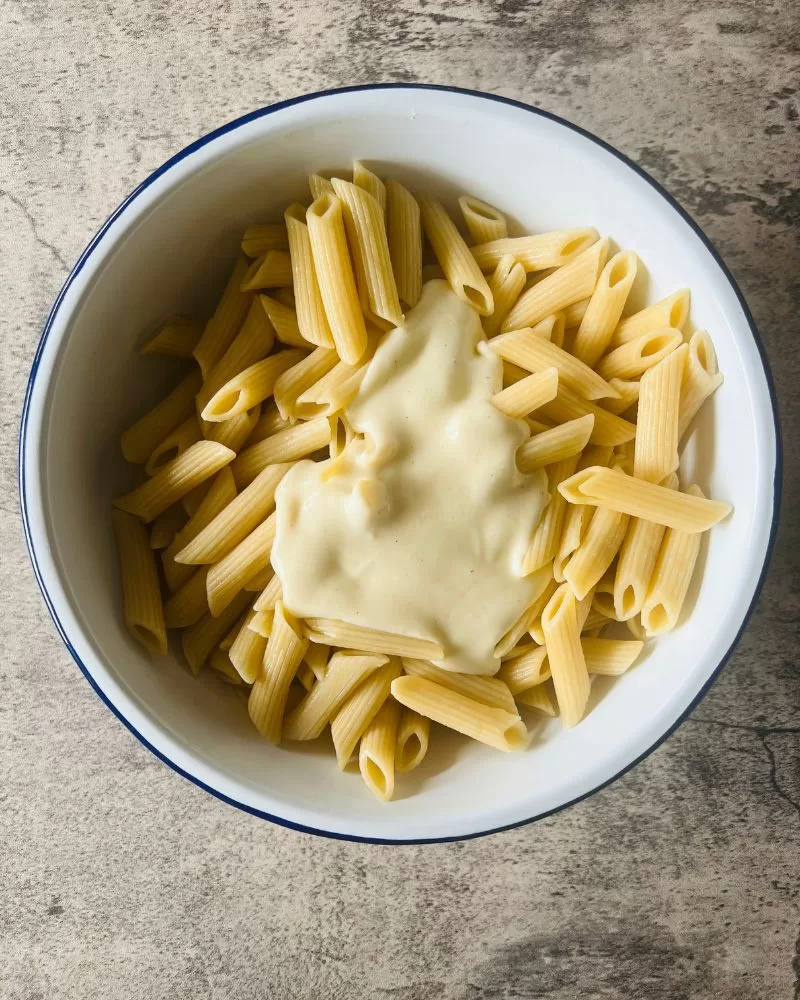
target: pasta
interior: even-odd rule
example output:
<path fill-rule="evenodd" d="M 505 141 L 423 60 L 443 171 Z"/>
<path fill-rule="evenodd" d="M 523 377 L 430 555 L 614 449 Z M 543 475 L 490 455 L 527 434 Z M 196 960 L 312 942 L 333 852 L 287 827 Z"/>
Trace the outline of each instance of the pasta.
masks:
<path fill-rule="evenodd" d="M 510 417 L 520 419 L 556 397 L 558 385 L 558 372 L 556 368 L 547 368 L 536 374 L 531 374 L 493 396 L 492 402 L 495 406 Z"/>
<path fill-rule="evenodd" d="M 268 295 L 260 294 L 258 299 L 274 330 L 274 335 L 277 340 L 286 345 L 300 347 L 312 350 L 315 345 L 305 339 L 300 331 L 296 313 L 293 308 Z"/>
<path fill-rule="evenodd" d="M 533 436 L 518 449 L 517 456 L 517 465 L 521 472 L 530 473 L 537 469 L 565 460 L 582 452 L 589 440 L 594 424 L 594 415 L 590 413 Z"/>
<path fill-rule="evenodd" d="M 223 445 L 233 451 L 238 452 L 249 438 L 260 418 L 261 404 L 258 404 L 251 409 L 227 420 L 206 424 L 205 433 L 206 439 Z"/>
<path fill-rule="evenodd" d="M 151 549 L 165 549 L 173 542 L 175 537 L 187 521 L 187 515 L 180 504 L 176 504 L 166 510 L 153 521 L 150 532 L 149 540 Z"/>
<path fill-rule="evenodd" d="M 202 377 L 196 369 L 183 379 L 170 394 L 121 435 L 120 444 L 123 456 L 129 463 L 144 464 L 165 436 L 171 432 L 194 413 L 195 409 L 194 399 L 202 384 Z"/>
<path fill-rule="evenodd" d="M 358 742 L 389 696 L 393 682 L 403 671 L 396 659 L 389 662 L 373 671 L 347 699 L 331 720 L 331 734 L 336 754 L 338 766 L 342 771 L 348 765 Z"/>
<path fill-rule="evenodd" d="M 401 706 L 391 698 L 387 698 L 372 721 L 367 727 L 362 735 L 359 746 L 359 768 L 364 781 L 376 797 L 384 801 L 391 799 L 394 789 L 395 758 L 398 726 L 401 710 Z"/>
<path fill-rule="evenodd" d="M 310 454 L 329 443 L 331 434 L 330 421 L 324 418 L 318 418 L 280 431 L 242 451 L 231 467 L 239 489 L 249 485 L 266 466 L 291 462 Z"/>
<path fill-rule="evenodd" d="M 580 544 L 564 568 L 564 577 L 571 587 L 573 593 L 580 601 L 587 595 L 608 569 L 617 553 L 626 533 L 628 522 L 628 515 L 601 506 L 596 511 Z"/>
<path fill-rule="evenodd" d="M 716 355 L 710 338 L 705 331 L 699 331 L 690 338 L 683 380 L 681 388 L 678 428 L 679 441 L 683 438 L 693 418 L 704 401 L 722 384 L 723 378 L 717 367 Z"/>
<path fill-rule="evenodd" d="M 607 347 L 621 315 L 637 272 L 637 257 L 632 252 L 626 251 L 615 255 L 608 261 L 599 278 L 580 323 L 572 347 L 573 353 L 586 364 L 590 366 L 596 365 Z"/>
<path fill-rule="evenodd" d="M 528 272 L 559 268 L 571 262 L 599 240 L 599 235 L 596 230 L 589 228 L 579 228 L 513 238 L 496 238 L 473 248 L 472 253 L 481 270 L 492 270 L 503 256 L 510 255 Z"/>
<path fill-rule="evenodd" d="M 235 265 L 215 312 L 207 323 L 200 338 L 193 351 L 193 355 L 199 366 L 204 379 L 230 345 L 244 321 L 251 303 L 251 295 L 241 291 L 241 285 L 249 267 L 244 259 L 240 258 Z"/>
<path fill-rule="evenodd" d="M 298 328 L 303 338 L 312 344 L 328 348 L 334 348 L 334 342 L 321 296 L 306 219 L 306 210 L 303 205 L 296 203 L 287 208 L 284 216 L 287 229 L 292 270 Z"/>
<path fill-rule="evenodd" d="M 390 179 L 386 182 L 387 204 L 387 233 L 390 257 L 400 300 L 410 307 L 415 306 L 421 294 L 422 280 L 422 233 L 419 206 L 411 193 L 398 182 Z"/>
<path fill-rule="evenodd" d="M 191 358 L 195 347 L 202 333 L 202 326 L 194 320 L 182 317 L 176 317 L 163 324 L 161 328 L 142 345 L 139 353 L 161 355 L 182 358 Z"/>
<path fill-rule="evenodd" d="M 544 405 L 537 411 L 537 415 L 556 423 L 562 423 L 589 414 L 595 416 L 591 435 L 589 440 L 591 444 L 614 447 L 635 438 L 636 428 L 634 424 L 584 399 L 565 386 L 559 383 L 555 398 Z"/>
<path fill-rule="evenodd" d="M 275 535 L 275 515 L 274 512 L 208 571 L 207 582 L 208 605 L 213 615 L 217 616 L 259 571 L 269 568 L 271 550 Z"/>
<path fill-rule="evenodd" d="M 360 161 L 356 160 L 353 165 L 353 184 L 367 192 L 374 198 L 384 213 L 387 209 L 387 191 L 383 181 Z"/>
<path fill-rule="evenodd" d="M 607 354 L 600 362 L 597 370 L 605 379 L 617 378 L 630 379 L 641 375 L 648 369 L 656 365 L 681 344 L 682 336 L 680 332 L 669 329 L 661 329 L 629 341 Z"/>
<path fill-rule="evenodd" d="M 125 625 L 133 637 L 151 654 L 165 655 L 167 651 L 167 637 L 155 559 L 145 528 L 138 519 L 122 511 L 114 511 L 112 515 L 114 532 L 119 560 Z"/>
<path fill-rule="evenodd" d="M 403 657 L 402 662 L 406 674 L 416 677 L 422 677 L 488 706 L 514 711 L 514 702 L 508 689 L 502 680 L 495 678 L 460 674 L 440 668 L 427 661 Z"/>
<path fill-rule="evenodd" d="M 507 220 L 504 215 L 492 206 L 474 197 L 464 195 L 458 199 L 464 221 L 473 243 L 482 244 L 506 238 L 508 234 Z"/>
<path fill-rule="evenodd" d="M 493 300 L 491 291 L 477 263 L 456 227 L 439 201 L 429 196 L 422 196 L 419 200 L 424 230 L 448 282 L 453 290 L 461 299 L 474 307 L 481 316 L 489 315 L 493 310 Z"/>
<path fill-rule="evenodd" d="M 199 621 L 183 631 L 181 637 L 181 644 L 185 659 L 193 673 L 197 675 L 213 650 L 246 609 L 249 597 L 245 594 L 240 594 L 217 618 L 208 613 L 204 614 Z"/>
<path fill-rule="evenodd" d="M 573 455 L 550 466 L 547 471 L 550 500 L 534 533 L 521 571 L 526 574 L 533 572 L 549 564 L 555 555 L 561 535 L 566 506 L 566 502 L 559 488 L 562 482 L 572 476 L 577 464 L 578 456 Z"/>
<path fill-rule="evenodd" d="M 308 635 L 317 642 L 317 636 L 325 637 L 321 640 L 329 645 L 363 650 L 368 652 L 422 659 L 441 659 L 444 654 L 440 646 L 432 641 L 391 634 L 368 628 L 328 619 L 307 618 L 305 622 Z"/>
<path fill-rule="evenodd" d="M 403 707 L 399 720 L 395 753 L 395 773 L 406 773 L 416 768 L 426 756 L 429 744 L 430 730 L 430 720 L 416 712 Z"/>
<path fill-rule="evenodd" d="M 267 644 L 266 638 L 248 626 L 255 612 L 250 612 L 246 619 L 241 625 L 229 649 L 229 659 L 232 665 L 244 682 L 251 684 L 256 681 L 260 673 Z"/>
<path fill-rule="evenodd" d="M 665 328 L 671 328 L 682 331 L 688 318 L 690 303 L 690 294 L 688 289 L 682 289 L 677 292 L 638 312 L 620 321 L 608 345 L 611 350 L 641 336 Z"/>
<path fill-rule="evenodd" d="M 494 305 L 493 313 L 483 318 L 483 325 L 487 338 L 491 338 L 497 335 L 508 314 L 518 299 L 525 285 L 526 279 L 526 274 L 521 264 L 515 261 L 514 257 L 509 254 L 501 257 L 489 280 L 489 288 L 492 294 Z"/>
<path fill-rule="evenodd" d="M 280 601 L 276 605 L 274 623 L 264 657 L 262 673 L 253 684 L 248 702 L 248 713 L 259 732 L 271 743 L 276 744 L 280 741 L 284 712 L 291 683 L 303 658 L 308 642 L 300 636 L 297 622 Z"/>
<path fill-rule="evenodd" d="M 638 409 L 633 472 L 636 477 L 652 482 L 658 482 L 678 469 L 679 419 L 680 394 L 688 347 L 684 344 L 642 375 Z"/>
<path fill-rule="evenodd" d="M 576 597 L 565 582 L 555 592 L 542 613 L 542 626 L 550 669 L 561 719 L 565 727 L 571 727 L 577 724 L 584 714 L 590 690 L 589 677 L 581 645 L 577 614 Z"/>
<path fill-rule="evenodd" d="M 271 396 L 279 377 L 303 358 L 302 352 L 296 349 L 289 349 L 270 356 L 251 365 L 225 383 L 209 400 L 201 414 L 204 420 L 215 422 L 229 420 L 249 410 Z"/>
<path fill-rule="evenodd" d="M 251 258 L 257 258 L 272 250 L 287 250 L 289 245 L 285 222 L 250 226 L 244 233 L 241 243 L 242 253 Z"/>

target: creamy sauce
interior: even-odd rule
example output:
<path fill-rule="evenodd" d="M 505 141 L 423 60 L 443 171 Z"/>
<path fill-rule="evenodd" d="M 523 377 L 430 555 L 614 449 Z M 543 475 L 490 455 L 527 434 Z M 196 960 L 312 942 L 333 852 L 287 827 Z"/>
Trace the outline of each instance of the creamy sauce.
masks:
<path fill-rule="evenodd" d="M 503 416 L 490 401 L 502 385 L 502 361 L 481 346 L 484 337 L 478 315 L 439 280 L 426 284 L 419 304 L 409 312 L 404 326 L 387 333 L 345 418 L 357 434 L 335 460 L 298 462 L 284 478 L 277 491 L 277 532 L 271 559 L 282 584 L 285 604 L 296 616 L 334 618 L 354 624 L 439 642 L 446 652 L 441 666 L 463 672 L 493 674 L 500 667 L 493 648 L 533 599 L 533 583 L 517 571 L 547 498 L 546 475 L 523 476 L 516 468 L 515 451 L 530 434 L 526 423 Z"/>

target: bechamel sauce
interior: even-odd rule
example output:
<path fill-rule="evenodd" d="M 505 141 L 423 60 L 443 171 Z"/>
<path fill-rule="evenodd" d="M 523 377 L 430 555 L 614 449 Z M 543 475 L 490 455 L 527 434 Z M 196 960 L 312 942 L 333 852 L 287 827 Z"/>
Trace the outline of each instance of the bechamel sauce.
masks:
<path fill-rule="evenodd" d="M 426 283 L 419 304 L 407 314 L 405 325 L 386 334 L 345 417 L 358 434 L 335 460 L 299 462 L 286 474 L 277 491 L 277 531 L 272 556 L 287 608 L 300 617 L 324 617 L 439 642 L 445 650 L 444 668 L 491 675 L 500 667 L 492 649 L 534 597 L 532 581 L 516 572 L 547 499 L 546 475 L 523 476 L 516 468 L 515 451 L 530 434 L 526 424 L 503 415 L 490 402 L 502 383 L 501 359 L 478 347 L 484 337 L 478 315 L 439 280 Z"/>

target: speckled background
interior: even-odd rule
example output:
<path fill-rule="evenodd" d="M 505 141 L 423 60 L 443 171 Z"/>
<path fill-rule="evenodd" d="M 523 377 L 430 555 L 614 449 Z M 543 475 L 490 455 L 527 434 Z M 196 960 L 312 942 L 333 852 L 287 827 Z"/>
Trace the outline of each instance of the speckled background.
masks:
<path fill-rule="evenodd" d="M 791 1000 L 800 997 L 798 874 L 800 855 L 800 685 L 795 657 L 798 634 L 798 244 L 798 109 L 800 18 L 792 0 L 704 4 L 681 0 L 505 0 L 211 2 L 152 0 L 0 0 L 0 562 L 4 611 L 0 626 L 0 996 L 16 1000 L 138 998 L 546 998 Z M 705 227 L 741 283 L 774 363 L 787 451 L 783 523 L 768 583 L 741 646 L 698 711 L 666 744 L 622 780 L 582 804 L 534 826 L 472 843 L 385 849 L 325 841 L 270 826 L 219 803 L 160 764 L 103 708 L 62 647 L 35 587 L 24 547 L 16 499 L 16 439 L 22 396 L 39 329 L 72 261 L 118 201 L 156 166 L 196 136 L 255 107 L 304 92 L 353 83 L 420 80 L 484 89 L 537 104 L 591 129 L 649 169 Z"/>

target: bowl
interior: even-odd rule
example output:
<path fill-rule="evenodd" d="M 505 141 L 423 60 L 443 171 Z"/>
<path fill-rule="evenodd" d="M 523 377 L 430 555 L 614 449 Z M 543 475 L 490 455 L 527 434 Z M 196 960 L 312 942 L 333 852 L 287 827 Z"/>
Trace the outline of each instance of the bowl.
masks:
<path fill-rule="evenodd" d="M 53 306 L 32 366 L 21 425 L 20 488 L 25 532 L 36 576 L 57 628 L 82 672 L 119 719 L 160 759 L 217 797 L 258 816 L 317 834 L 382 842 L 421 842 L 471 837 L 541 818 L 601 789 L 661 744 L 705 693 L 738 640 L 761 586 L 778 516 L 779 449 L 774 400 L 766 361 L 749 311 L 728 270 L 698 226 L 644 171 L 592 134 L 538 109 L 495 96 L 440 87 L 389 85 L 325 92 L 262 108 L 199 139 L 155 171 L 116 210 L 82 254 Z M 711 332 L 726 381 L 702 412 L 683 459 L 683 474 L 735 506 L 735 513 L 703 539 L 701 576 L 689 597 L 691 612 L 675 631 L 655 642 L 641 663 L 616 682 L 594 684 L 590 713 L 574 730 L 562 730 L 557 721 L 538 724 L 530 752 L 506 755 L 456 738 L 435 738 L 429 758 L 389 804 L 376 801 L 357 776 L 338 772 L 327 751 L 314 744 L 300 752 L 267 746 L 248 722 L 244 703 L 207 670 L 196 681 L 176 657 L 150 661 L 123 628 L 110 510 L 111 498 L 130 483 L 118 446 L 118 434 L 165 390 L 170 366 L 134 352 L 144 333 L 176 311 L 202 316 L 220 292 L 246 225 L 278 217 L 284 205 L 305 195 L 309 171 L 342 168 L 360 157 L 410 184 L 431 189 L 449 201 L 466 191 L 507 211 L 529 232 L 590 224 L 641 256 L 648 273 L 634 291 L 643 304 L 685 285 L 692 290 L 692 323 Z"/>

